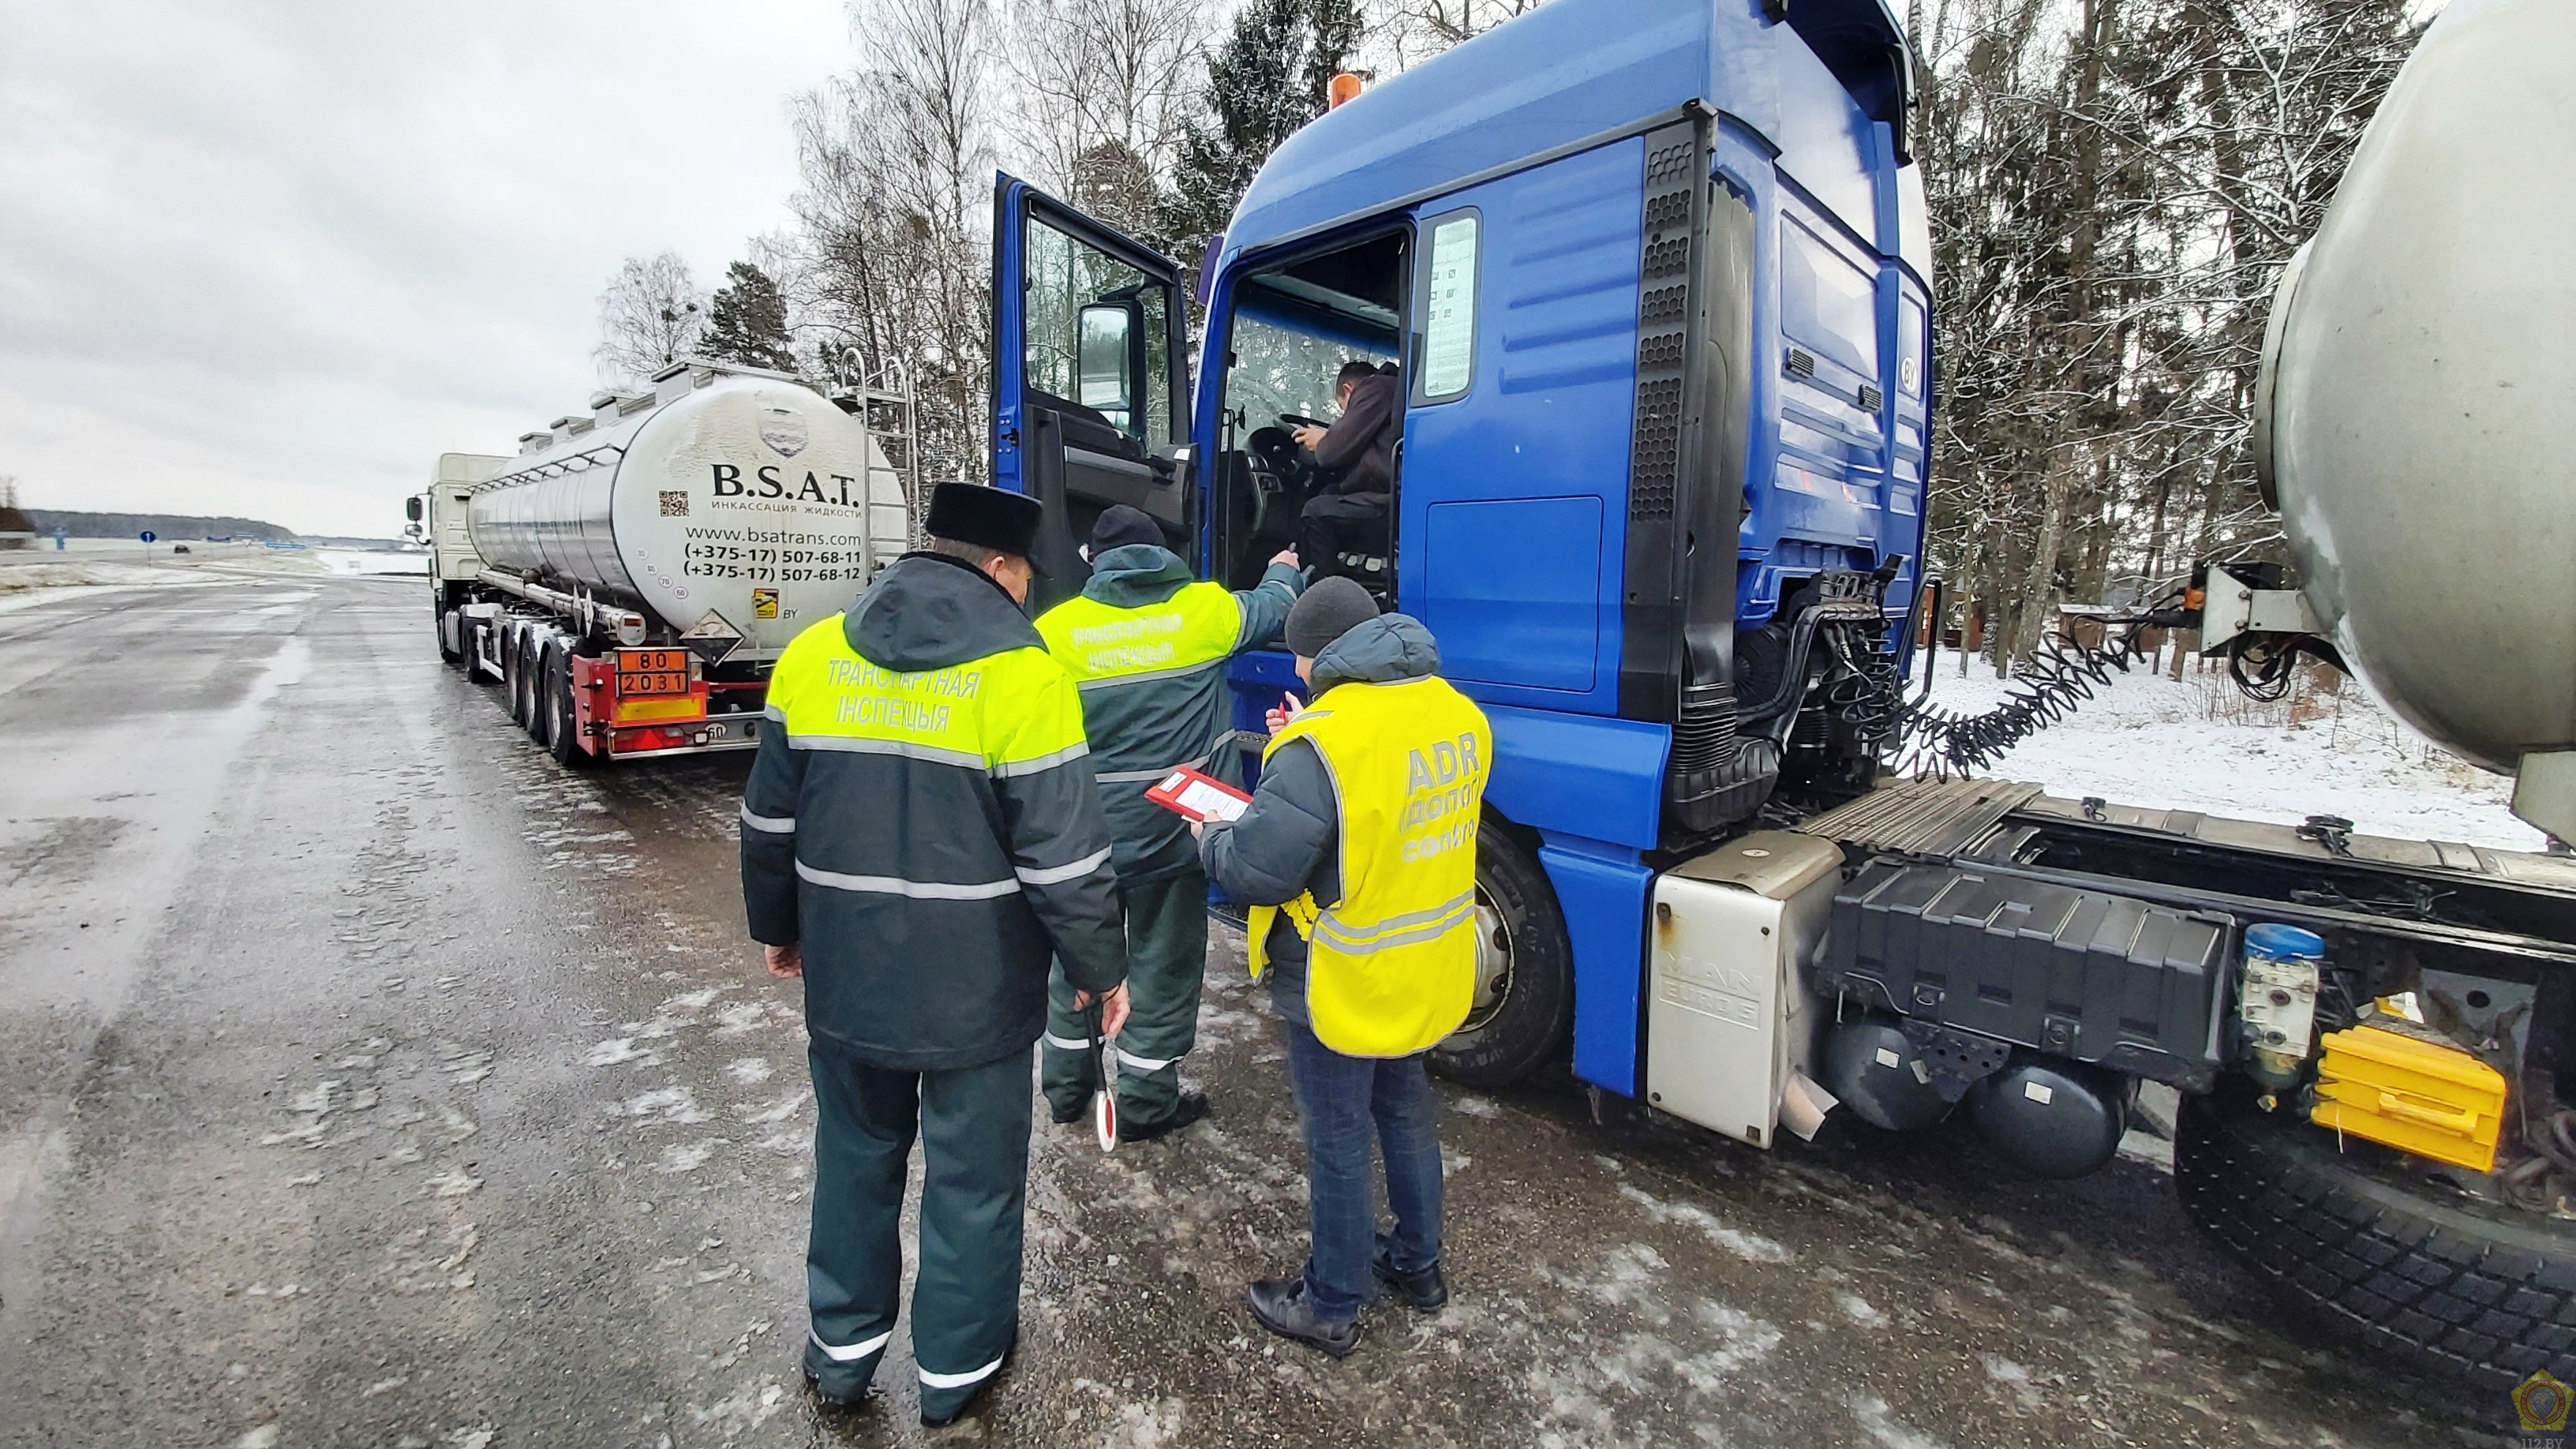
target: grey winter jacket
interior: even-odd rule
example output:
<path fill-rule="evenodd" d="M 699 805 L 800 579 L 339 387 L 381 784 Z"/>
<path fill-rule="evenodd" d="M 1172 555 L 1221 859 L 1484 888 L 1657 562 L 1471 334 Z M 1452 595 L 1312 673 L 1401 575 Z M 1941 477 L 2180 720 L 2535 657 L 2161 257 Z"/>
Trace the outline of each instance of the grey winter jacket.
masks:
<path fill-rule="evenodd" d="M 1144 799 L 1145 790 L 1179 764 L 1208 769 L 1211 757 L 1230 756 L 1232 696 L 1227 683 L 1227 658 L 1277 643 L 1287 614 L 1304 587 L 1302 572 L 1286 565 L 1271 565 L 1256 588 L 1233 592 L 1240 622 L 1228 656 L 1182 673 L 1167 670 L 1083 680 L 1080 684 L 1091 755 L 1114 845 L 1116 870 L 1122 884 L 1131 887 L 1160 880 L 1191 867 L 1195 857 L 1183 818 Z M 1140 609 L 1164 603 L 1194 580 L 1180 557 L 1157 545 L 1140 543 L 1109 550 L 1094 561 L 1084 597 L 1118 609 Z"/>
<path fill-rule="evenodd" d="M 1307 890 L 1327 909 L 1339 902 L 1339 804 L 1328 769 L 1310 741 L 1293 740 L 1266 760 L 1251 806 L 1232 824 L 1211 824 L 1200 839 L 1200 857 L 1212 881 L 1241 903 L 1280 906 Z M 1439 657 L 1435 640 L 1424 625 L 1404 614 L 1388 614 L 1354 627 L 1317 655 L 1312 673 L 1313 704 L 1324 705 L 1332 689 L 1345 682 L 1396 683 L 1438 673 Z M 1306 1024 L 1307 944 L 1284 913 L 1274 920 L 1267 939 L 1268 975 L 1274 1003 L 1284 1018 Z"/>
<path fill-rule="evenodd" d="M 759 942 L 802 946 L 809 1031 L 865 1063 L 898 1070 L 956 1070 L 1027 1051 L 1043 1031 L 1049 958 L 1060 958 L 1076 988 L 1104 992 L 1125 978 L 1124 921 L 1072 680 L 1049 655 L 1022 609 L 982 572 L 942 555 L 910 554 L 889 566 L 847 612 L 800 634 L 773 672 L 770 709 L 742 806 L 741 868 L 750 935 Z M 866 723 L 906 713 L 974 724 L 934 736 Z M 972 750 L 923 743 L 930 738 L 976 743 Z"/>

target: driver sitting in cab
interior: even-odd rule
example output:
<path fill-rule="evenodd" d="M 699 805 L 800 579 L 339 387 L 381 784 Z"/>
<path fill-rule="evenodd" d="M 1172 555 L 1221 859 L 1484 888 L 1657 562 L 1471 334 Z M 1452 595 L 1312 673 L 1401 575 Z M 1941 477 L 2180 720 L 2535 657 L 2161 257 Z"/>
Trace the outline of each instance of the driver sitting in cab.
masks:
<path fill-rule="evenodd" d="M 1393 482 L 1393 455 L 1400 421 L 1401 385 L 1394 367 L 1355 360 L 1345 363 L 1336 377 L 1335 401 L 1341 415 L 1329 428 L 1311 425 L 1298 428 L 1293 435 L 1298 445 L 1314 453 L 1324 480 L 1319 492 L 1302 507 L 1296 539 L 1298 557 L 1313 566 L 1318 578 L 1342 571 L 1338 565 L 1345 552 L 1382 558 L 1388 550 L 1387 518 Z"/>

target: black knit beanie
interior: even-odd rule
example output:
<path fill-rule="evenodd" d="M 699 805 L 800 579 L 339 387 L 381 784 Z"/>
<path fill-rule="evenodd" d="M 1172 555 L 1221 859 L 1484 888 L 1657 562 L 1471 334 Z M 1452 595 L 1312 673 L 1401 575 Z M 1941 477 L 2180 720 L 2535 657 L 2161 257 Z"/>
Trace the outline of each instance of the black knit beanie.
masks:
<path fill-rule="evenodd" d="M 1333 576 L 1319 581 L 1304 591 L 1285 620 L 1285 642 L 1295 655 L 1312 659 L 1354 627 L 1378 617 L 1381 612 L 1372 596 L 1357 583 L 1345 577 Z"/>

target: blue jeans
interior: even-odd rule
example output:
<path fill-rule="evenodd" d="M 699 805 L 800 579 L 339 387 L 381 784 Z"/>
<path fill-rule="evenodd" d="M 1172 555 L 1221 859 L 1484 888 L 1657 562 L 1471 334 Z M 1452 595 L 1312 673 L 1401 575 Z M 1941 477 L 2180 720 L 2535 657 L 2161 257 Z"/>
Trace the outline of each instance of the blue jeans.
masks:
<path fill-rule="evenodd" d="M 1396 1272 L 1415 1273 L 1438 1264 L 1441 1250 L 1442 1166 L 1437 1134 L 1437 1102 L 1420 1057 L 1377 1059 L 1344 1056 L 1323 1045 L 1305 1023 L 1287 1022 L 1289 1069 L 1303 1125 L 1309 1159 L 1311 1250 L 1304 1274 L 1306 1290 L 1321 1320 L 1348 1323 L 1372 1295 L 1372 1250 L 1384 1252 Z M 1389 1205 L 1397 1223 L 1392 1235 L 1377 1234 L 1370 1154 L 1373 1136 L 1383 1153 Z"/>

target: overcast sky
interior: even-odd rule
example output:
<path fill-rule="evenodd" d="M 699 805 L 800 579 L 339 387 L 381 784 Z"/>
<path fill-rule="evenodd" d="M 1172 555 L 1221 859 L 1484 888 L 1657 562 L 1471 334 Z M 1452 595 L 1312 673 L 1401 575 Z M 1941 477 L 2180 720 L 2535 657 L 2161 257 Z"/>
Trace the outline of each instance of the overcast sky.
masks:
<path fill-rule="evenodd" d="M 0 474 L 15 474 L 28 507 L 247 514 L 310 533 L 392 536 L 441 451 L 510 452 L 517 434 L 584 405 L 593 386 L 597 296 L 622 256 L 676 247 L 709 287 L 752 235 L 782 227 L 796 175 L 785 101 L 850 62 L 839 0 L 631 0 L 392 5 L 241 0 L 0 0 Z"/>

